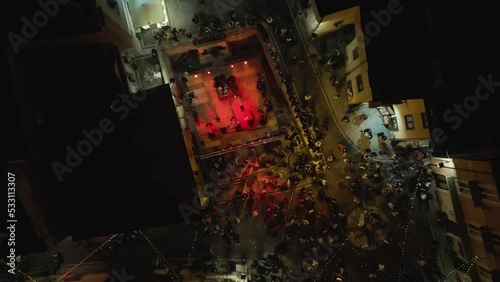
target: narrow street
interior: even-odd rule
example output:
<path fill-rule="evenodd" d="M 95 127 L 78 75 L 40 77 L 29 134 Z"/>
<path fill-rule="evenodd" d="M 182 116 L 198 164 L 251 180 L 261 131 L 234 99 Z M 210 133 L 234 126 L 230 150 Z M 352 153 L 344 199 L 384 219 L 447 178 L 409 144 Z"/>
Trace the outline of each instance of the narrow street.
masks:
<path fill-rule="evenodd" d="M 183 267 L 196 274 L 229 272 L 233 263 L 248 264 L 253 281 L 270 281 L 276 277 L 286 281 L 332 281 L 339 276 L 345 281 L 443 281 L 454 269 L 443 257 L 449 256 L 441 246 L 436 252 L 435 239 L 444 239 L 444 229 L 435 228 L 437 204 L 432 188 L 434 184 L 426 162 L 431 156 L 427 148 L 400 147 L 386 138 L 391 133 L 383 126 L 376 110 L 364 105 L 350 108 L 345 87 L 336 88 L 330 81 L 331 76 L 341 76 L 341 70 L 319 64 L 317 42 L 311 42 L 301 30 L 301 16 L 290 9 L 288 0 L 256 0 L 246 2 L 245 9 L 258 15 L 258 28 L 269 35 L 269 40 L 258 60 L 267 60 L 263 72 L 271 94 L 270 98 L 283 140 L 223 154 L 209 160 L 222 168 L 219 172 L 207 165 L 213 173 L 225 172 L 229 180 L 206 184 L 209 206 L 194 211 L 201 218 L 178 226 L 168 226 L 139 231 L 126 249 L 109 236 L 88 244 L 75 245 L 69 237 L 50 251 L 25 257 L 23 263 L 30 266 L 22 271 L 39 278 L 42 268 L 52 263 L 54 253 L 62 253 L 64 263 L 51 278 L 58 278 L 77 267 L 82 274 L 89 268 L 118 270 L 124 268 L 133 273 L 138 281 L 150 281 L 155 268 L 163 268 L 178 276 Z M 186 25 L 190 24 L 190 12 L 184 16 L 175 14 L 174 19 Z M 259 266 L 261 260 L 273 261 L 277 267 Z M 365 137 L 366 130 L 373 131 L 375 138 Z M 189 3 L 189 7 L 199 9 L 198 4 Z M 179 8 L 184 0 L 175 3 Z M 243 10 L 243 3 L 237 10 Z"/>

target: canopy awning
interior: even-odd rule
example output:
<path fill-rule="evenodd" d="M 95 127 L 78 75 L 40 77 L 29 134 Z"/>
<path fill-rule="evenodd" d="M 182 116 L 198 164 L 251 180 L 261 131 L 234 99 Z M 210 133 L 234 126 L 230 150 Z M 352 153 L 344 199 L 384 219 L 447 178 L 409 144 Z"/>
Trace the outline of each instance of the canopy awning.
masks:
<path fill-rule="evenodd" d="M 144 26 L 146 26 L 158 23 L 162 23 L 166 21 L 166 12 L 161 0 L 129 0 L 128 3 L 133 24 L 134 28 L 138 28 Z"/>

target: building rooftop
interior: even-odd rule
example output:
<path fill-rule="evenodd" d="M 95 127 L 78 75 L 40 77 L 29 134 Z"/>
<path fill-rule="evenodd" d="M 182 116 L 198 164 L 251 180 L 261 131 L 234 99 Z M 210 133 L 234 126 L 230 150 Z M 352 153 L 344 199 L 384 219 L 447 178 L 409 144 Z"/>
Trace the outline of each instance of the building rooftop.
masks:
<path fill-rule="evenodd" d="M 474 96 L 476 87 L 480 84 L 479 77 L 487 78 L 491 76 L 493 81 L 500 80 L 500 75 L 496 66 L 500 62 L 499 51 L 494 42 L 495 16 L 487 14 L 492 10 L 480 5 L 474 6 L 460 6 L 456 8 L 461 12 L 448 13 L 446 7 L 438 3 L 428 3 L 420 1 L 400 2 L 400 12 L 391 14 L 387 19 L 387 3 L 383 1 L 369 1 L 360 4 L 369 70 L 369 77 L 374 102 L 395 103 L 402 100 L 418 98 L 425 98 L 430 117 L 431 131 L 436 128 L 445 130 L 447 139 L 438 146 L 457 153 L 493 150 L 500 141 L 495 133 L 500 127 L 490 118 L 498 105 L 498 97 L 492 95 L 466 118 L 458 117 L 454 109 L 454 104 L 461 105 L 470 95 Z M 463 15 L 467 15 L 467 32 L 457 28 L 457 23 L 465 22 Z M 446 19 L 441 16 L 444 14 L 451 14 Z"/>
<path fill-rule="evenodd" d="M 480 153 L 489 151 L 498 153 L 498 145 L 500 141 L 498 137 L 500 126 L 493 120 L 500 102 L 497 95 L 491 89 L 483 93 L 491 93 L 487 99 L 479 101 L 477 109 L 468 112 L 467 118 L 459 118 L 455 109 L 455 105 L 463 105 L 468 100 L 476 96 L 476 88 L 482 84 L 480 77 L 487 80 L 490 76 L 492 81 L 500 81 L 500 72 L 498 66 L 500 59 L 500 49 L 496 43 L 495 28 L 500 24 L 497 17 L 493 15 L 494 9 L 488 5 L 459 5 L 456 12 L 452 13 L 445 19 L 439 16 L 449 11 L 445 4 L 432 3 L 431 15 L 435 34 L 433 40 L 438 47 L 443 86 L 438 95 L 432 95 L 427 99 L 435 114 L 433 128 L 440 128 L 444 130 L 449 138 L 438 146 L 448 149 L 450 154 L 455 153 L 475 152 Z M 466 30 L 456 28 L 457 23 L 462 23 L 467 26 Z M 445 115 L 449 110 L 453 113 Z M 467 15 L 465 19 L 462 15 Z"/>
<path fill-rule="evenodd" d="M 354 7 L 358 5 L 359 5 L 360 0 L 342 0 L 338 1 L 326 0 L 314 0 L 315 3 L 318 10 L 319 16 L 321 17 L 334 13 Z"/>
<path fill-rule="evenodd" d="M 434 56 L 433 43 L 430 39 L 426 29 L 425 19 L 426 12 L 423 4 L 406 3 L 399 6 L 398 13 L 392 14 L 386 18 L 389 13 L 386 6 L 376 3 L 363 3 L 361 7 L 363 32 L 365 39 L 370 82 L 374 101 L 391 102 L 407 99 L 420 98 L 427 95 L 431 86 L 428 77 L 429 65 Z"/>
<path fill-rule="evenodd" d="M 177 206 L 182 202 L 191 204 L 195 196 L 192 190 L 195 186 L 169 87 L 160 87 L 149 90 L 129 106 L 121 95 L 125 90 L 115 69 L 119 56 L 116 49 L 104 44 L 93 45 L 52 49 L 46 48 L 23 52 L 17 56 L 16 80 L 23 125 L 29 150 L 26 157 L 34 168 L 34 173 L 40 177 L 39 183 L 47 202 L 54 207 L 56 215 L 55 220 L 76 239 L 111 234 L 169 224 L 185 222 Z M 101 133 L 102 141 L 94 141 L 89 154 L 83 149 L 91 138 L 98 138 Z M 54 162 L 68 167 L 67 171 L 57 174 L 53 168 Z M 73 164 L 67 159 L 68 151 L 77 151 Z M 103 128 L 114 128 L 105 134 Z"/>
<path fill-rule="evenodd" d="M 8 11 L 8 16 L 9 22 L 2 28 L 6 28 L 7 32 L 11 32 L 24 37 L 31 41 L 35 41 L 56 38 L 90 32 L 99 31 L 102 23 L 102 17 L 96 1 L 76 0 L 69 1 L 55 1 L 47 3 L 55 3 L 54 8 L 50 5 L 44 6 L 39 4 L 45 1 L 32 1 L 14 2 L 9 5 Z M 39 22 L 44 16 L 39 16 L 40 19 L 34 19 L 35 14 L 41 15 L 46 14 L 46 22 Z M 31 32 L 32 28 L 26 26 L 32 25 L 34 36 L 28 36 L 24 30 Z"/>

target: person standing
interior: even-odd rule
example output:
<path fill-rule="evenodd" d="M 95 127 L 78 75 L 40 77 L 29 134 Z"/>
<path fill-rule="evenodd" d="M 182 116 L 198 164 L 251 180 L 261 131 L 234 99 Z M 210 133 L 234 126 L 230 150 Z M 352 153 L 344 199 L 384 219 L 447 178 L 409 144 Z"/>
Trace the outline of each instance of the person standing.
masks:
<path fill-rule="evenodd" d="M 170 32 L 170 37 L 169 39 L 173 40 L 177 42 L 178 42 L 178 32 L 176 28 L 172 28 Z"/>

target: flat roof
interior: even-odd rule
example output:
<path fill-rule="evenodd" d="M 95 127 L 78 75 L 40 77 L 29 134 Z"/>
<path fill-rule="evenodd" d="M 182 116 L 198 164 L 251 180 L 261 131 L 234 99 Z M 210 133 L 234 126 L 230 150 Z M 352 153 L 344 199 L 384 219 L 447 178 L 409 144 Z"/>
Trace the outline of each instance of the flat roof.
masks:
<path fill-rule="evenodd" d="M 360 1 L 358 0 L 314 0 L 320 17 L 321 17 L 334 13 L 354 7 L 358 5 Z"/>
<path fill-rule="evenodd" d="M 382 23 L 377 19 L 376 12 L 381 11 L 386 7 L 377 2 L 363 5 L 361 9 L 362 19 L 362 29 L 364 33 L 369 70 L 369 76 L 374 101 L 391 102 L 406 99 L 420 98 L 427 94 L 429 83 L 427 79 L 427 63 L 430 59 L 429 55 L 432 51 L 426 30 L 424 5 L 410 3 L 412 4 L 401 5 L 401 13 L 391 15 L 390 20 L 387 24 Z"/>
<path fill-rule="evenodd" d="M 0 29 L 6 30 L 6 34 L 11 32 L 26 38 L 30 42 L 35 42 L 41 40 L 56 38 L 84 33 L 101 31 L 102 17 L 100 9 L 97 5 L 97 1 L 77 0 L 61 1 L 66 3 L 61 4 L 59 1 L 51 2 L 55 6 L 47 5 L 44 7 L 39 3 L 47 3 L 42 1 L 14 1 L 9 4 L 7 18 Z M 23 31 L 32 29 L 25 27 L 32 23 L 34 28 L 34 36 L 26 35 L 31 31 Z M 44 14 L 48 17 L 45 24 L 38 24 L 44 21 L 42 16 L 38 16 Z M 8 42 L 5 35 L 3 41 Z M 56 13 L 46 11 L 56 10 Z M 38 19 L 33 19 L 36 14 Z"/>
<path fill-rule="evenodd" d="M 493 81 L 500 81 L 500 73 L 497 66 L 500 59 L 498 46 L 495 42 L 495 28 L 499 24 L 493 8 L 482 5 L 458 5 L 454 13 L 449 14 L 449 7 L 441 3 L 413 1 L 409 2 L 401 2 L 402 12 L 392 16 L 389 24 L 382 26 L 373 13 L 381 10 L 385 6 L 375 6 L 379 1 L 362 6 L 362 19 L 365 35 L 368 34 L 367 55 L 370 82 L 374 101 L 390 102 L 414 98 L 425 98 L 432 130 L 436 128 L 443 129 L 448 137 L 439 147 L 445 148 L 451 153 L 473 151 L 498 150 L 498 125 L 492 117 L 499 104 L 497 96 L 493 94 L 466 118 L 459 118 L 454 109 L 455 105 L 463 104 L 467 97 L 475 94 L 476 87 L 481 84 L 479 77 L 487 78 L 491 76 Z M 367 32 L 365 25 L 377 22 L 381 28 L 377 32 Z M 456 28 L 456 23 L 466 21 L 469 32 Z M 437 87 L 432 86 L 437 82 Z"/>
<path fill-rule="evenodd" d="M 135 108 L 127 104 L 121 95 L 124 89 L 114 67 L 119 55 L 115 47 L 105 44 L 96 45 L 38 49 L 20 53 L 17 62 L 23 87 L 20 91 L 21 107 L 30 151 L 29 158 L 33 163 L 43 193 L 61 225 L 76 239 L 92 237 L 164 225 L 183 223 L 184 219 L 178 207 L 180 203 L 192 203 L 194 182 L 177 116 L 168 85 L 146 91 L 144 100 L 137 102 Z M 72 164 L 67 158 L 69 150 L 81 150 L 89 142 L 88 132 L 93 132 L 94 138 L 99 138 L 97 130 L 101 130 L 102 140 L 98 145 L 93 145 L 91 153 Z M 69 171 L 64 173 L 60 182 L 53 168 L 54 162 L 71 167 Z M 103 121 L 114 131 L 102 133 Z M 38 117 L 42 118 L 43 124 L 32 123 Z"/>

